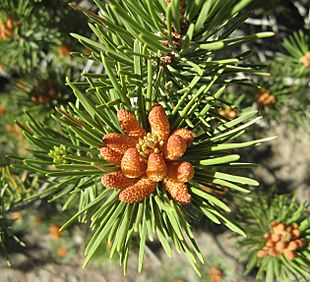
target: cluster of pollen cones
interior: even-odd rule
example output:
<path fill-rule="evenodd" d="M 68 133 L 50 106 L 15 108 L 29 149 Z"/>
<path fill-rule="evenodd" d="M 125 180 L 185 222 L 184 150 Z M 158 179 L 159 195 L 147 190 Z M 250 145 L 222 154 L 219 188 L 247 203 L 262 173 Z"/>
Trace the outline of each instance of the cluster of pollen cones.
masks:
<path fill-rule="evenodd" d="M 0 40 L 8 40 L 12 38 L 14 34 L 14 28 L 15 30 L 14 21 L 12 17 L 8 17 L 8 18 L 0 27 Z"/>
<path fill-rule="evenodd" d="M 305 239 L 300 237 L 300 231 L 297 223 L 293 223 L 292 225 L 288 225 L 284 223 L 278 223 L 274 221 L 271 223 L 272 227 L 272 231 L 264 234 L 264 239 L 265 237 L 266 242 L 265 246 L 258 253 L 258 257 L 262 258 L 268 255 L 274 256 L 278 256 L 283 254 L 288 260 L 294 260 L 296 257 L 296 251 L 301 248 L 305 245 Z"/>
<path fill-rule="evenodd" d="M 58 230 L 60 230 L 60 227 L 55 225 L 51 225 L 49 228 L 49 232 L 50 236 L 54 239 L 58 239 L 62 237 L 62 233 Z"/>
<path fill-rule="evenodd" d="M 237 113 L 236 110 L 235 110 L 231 107 L 227 107 L 223 109 L 219 109 L 218 113 L 222 116 L 230 120 L 235 119 L 237 117 Z"/>
<path fill-rule="evenodd" d="M 276 102 L 276 97 L 270 93 L 270 91 L 266 89 L 262 89 L 258 94 L 257 96 L 257 100 L 258 104 L 262 106 L 263 107 L 272 107 Z"/>
<path fill-rule="evenodd" d="M 170 125 L 168 119 L 162 106 L 158 104 L 151 109 L 148 119 L 152 132 L 146 133 L 132 113 L 122 109 L 117 112 L 117 117 L 125 134 L 109 133 L 103 137 L 104 145 L 100 150 L 101 156 L 108 162 L 120 167 L 117 171 L 107 174 L 102 177 L 102 183 L 106 188 L 122 190 L 119 195 L 119 199 L 126 203 L 133 203 L 142 201 L 155 191 L 157 182 L 162 182 L 165 188 L 174 200 L 181 204 L 189 204 L 192 198 L 189 192 L 186 183 L 192 179 L 194 175 L 194 169 L 191 163 L 176 161 L 183 156 L 187 148 L 193 142 L 193 136 L 192 132 L 184 128 L 179 128 L 170 133 Z"/>

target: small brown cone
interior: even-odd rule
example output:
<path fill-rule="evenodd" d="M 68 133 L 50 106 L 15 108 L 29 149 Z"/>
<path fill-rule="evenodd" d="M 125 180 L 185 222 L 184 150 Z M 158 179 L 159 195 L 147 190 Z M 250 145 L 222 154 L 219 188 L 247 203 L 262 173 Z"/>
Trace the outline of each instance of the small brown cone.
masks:
<path fill-rule="evenodd" d="M 298 239 L 293 242 L 296 242 L 298 244 L 298 248 L 300 248 L 304 246 L 305 244 L 305 239 L 303 238 L 299 239 Z"/>
<path fill-rule="evenodd" d="M 72 47 L 68 44 L 63 44 L 65 45 L 58 46 L 57 50 L 60 57 L 69 57 L 70 55 L 71 50 L 72 52 Z"/>
<path fill-rule="evenodd" d="M 179 182 L 183 182 L 184 183 L 190 181 L 194 176 L 194 169 L 191 163 L 187 162 L 181 162 L 180 164 L 179 162 L 177 173 L 177 178 Z"/>
<path fill-rule="evenodd" d="M 269 253 L 268 251 L 269 255 L 273 256 L 277 256 L 281 253 L 280 252 L 273 248 L 271 248 L 270 250 L 269 248 Z"/>
<path fill-rule="evenodd" d="M 160 58 L 160 65 L 164 67 L 165 67 L 173 62 L 175 58 L 175 55 L 172 53 L 168 53 L 166 54 Z M 164 40 L 163 44 L 165 47 L 165 43 L 166 43 Z"/>
<path fill-rule="evenodd" d="M 178 135 L 183 138 L 188 148 L 191 145 L 194 139 L 193 133 L 189 130 L 184 128 L 179 128 L 174 131 L 173 132 L 170 136 L 177 135 Z"/>
<path fill-rule="evenodd" d="M 290 234 L 292 234 L 294 239 L 295 239 L 299 238 L 301 233 L 299 229 L 295 229 L 291 231 L 293 232 Z"/>
<path fill-rule="evenodd" d="M 294 260 L 296 257 L 296 252 L 288 250 L 287 248 L 286 250 L 283 251 L 285 252 L 283 252 L 285 256 L 288 260 Z"/>
<path fill-rule="evenodd" d="M 266 246 L 269 247 L 274 247 L 275 246 L 275 242 L 274 242 L 270 239 L 266 242 Z"/>
<path fill-rule="evenodd" d="M 274 234 L 281 234 L 285 231 L 286 227 L 283 223 L 280 223 L 274 227 L 273 226 L 273 230 Z"/>
<path fill-rule="evenodd" d="M 146 134 L 145 130 L 141 127 L 136 118 L 133 114 L 128 111 L 122 109 L 117 112 L 117 117 L 119 121 L 121 126 L 125 133 L 129 136 L 140 138 L 143 138 Z"/>
<path fill-rule="evenodd" d="M 130 178 L 137 178 L 141 176 L 145 173 L 146 169 L 146 164 L 141 157 L 136 148 L 130 148 L 128 149 L 127 149 L 121 161 L 121 168 L 124 175 Z"/>
<path fill-rule="evenodd" d="M 13 38 L 14 34 L 14 21 L 12 17 L 10 15 L 7 20 L 0 26 L 0 40 L 8 40 L 12 38 Z"/>
<path fill-rule="evenodd" d="M 62 232 L 58 231 L 60 230 L 60 227 L 55 225 L 51 225 L 49 228 L 49 232 L 50 236 L 54 239 L 58 239 L 58 238 L 62 237 Z"/>
<path fill-rule="evenodd" d="M 121 165 L 121 160 L 123 156 L 123 154 L 121 154 L 115 151 L 108 147 L 103 147 L 101 148 L 100 149 L 100 155 L 108 162 L 116 165 L 119 166 Z"/>
<path fill-rule="evenodd" d="M 281 242 L 277 242 L 275 246 L 278 251 L 283 251 L 287 246 L 288 245 L 287 242 L 279 241 Z"/>
<path fill-rule="evenodd" d="M 164 185 L 166 189 L 174 200 L 179 203 L 184 205 L 187 204 L 191 203 L 192 196 L 189 194 L 187 185 L 183 183 L 176 182 L 172 180 L 169 180 L 165 179 L 164 181 Z"/>
<path fill-rule="evenodd" d="M 264 89 L 258 94 L 257 101 L 261 106 L 266 107 L 272 107 L 276 102 L 276 97 L 269 92 L 268 90 Z"/>
<path fill-rule="evenodd" d="M 14 27 L 14 21 L 12 16 L 9 16 L 5 24 L 8 29 L 13 29 Z"/>
<path fill-rule="evenodd" d="M 127 187 L 136 183 L 137 181 L 137 179 L 129 178 L 125 176 L 121 170 L 120 170 L 107 174 L 103 175 L 102 180 L 101 178 L 102 185 L 106 187 L 106 188 L 117 189 L 123 189 Z"/>
<path fill-rule="evenodd" d="M 147 198 L 151 194 L 155 191 L 156 186 L 156 182 L 144 177 L 144 178 L 140 179 L 137 183 L 123 190 L 119 195 L 120 202 L 121 201 L 127 203 L 135 203 L 140 202 Z"/>
<path fill-rule="evenodd" d="M 177 182 L 184 183 L 189 181 L 193 178 L 194 174 L 194 169 L 191 163 L 187 162 L 175 162 L 173 163 L 169 163 L 168 165 L 168 169 L 167 178 Z"/>
<path fill-rule="evenodd" d="M 267 251 L 261 250 L 257 253 L 257 256 L 260 258 L 264 258 L 262 257 L 266 256 L 267 253 L 265 252 Z"/>
<path fill-rule="evenodd" d="M 271 235 L 271 238 L 272 242 L 278 242 L 281 238 L 282 237 L 278 234 L 275 234 L 275 233 Z"/>
<path fill-rule="evenodd" d="M 293 229 L 293 227 L 292 226 L 288 226 L 286 229 L 287 232 L 291 233 Z"/>
<path fill-rule="evenodd" d="M 270 95 L 268 98 L 268 99 L 265 100 L 264 106 L 268 107 L 272 107 L 276 102 L 276 97 L 274 95 Z"/>
<path fill-rule="evenodd" d="M 237 115 L 236 111 L 231 107 L 227 107 L 223 109 L 219 109 L 218 112 L 220 115 L 230 120 L 235 119 Z"/>
<path fill-rule="evenodd" d="M 106 146 L 117 152 L 121 154 L 124 154 L 127 149 L 135 147 L 138 142 L 138 139 L 134 137 L 132 137 L 122 134 L 113 133 L 109 133 L 103 137 L 103 140 Z"/>
<path fill-rule="evenodd" d="M 165 158 L 169 160 L 176 160 L 183 156 L 183 155 L 185 152 L 187 147 L 185 142 L 183 138 L 178 135 L 172 135 L 174 136 L 170 136 L 166 144 L 164 145 L 163 150 Z"/>
<path fill-rule="evenodd" d="M 61 247 L 57 248 L 57 252 L 56 250 L 58 256 L 63 257 L 67 256 L 68 255 L 68 251 L 67 248 L 63 247 Z"/>
<path fill-rule="evenodd" d="M 271 233 L 270 232 L 266 232 L 264 235 L 264 239 L 268 240 L 269 239 L 271 238 Z"/>
<path fill-rule="evenodd" d="M 292 229 L 297 229 L 299 225 L 297 223 L 293 223 L 291 226 L 294 228 Z"/>
<path fill-rule="evenodd" d="M 168 119 L 162 106 L 158 104 L 156 106 L 155 104 L 149 114 L 149 117 L 148 117 L 151 128 L 152 133 L 160 137 L 161 139 L 166 140 L 168 139 L 170 132 L 170 125 Z"/>
<path fill-rule="evenodd" d="M 223 276 L 221 271 L 217 268 L 215 267 L 211 267 L 208 273 L 208 277 L 209 276 L 211 282 L 221 282 L 222 280 L 222 276 Z"/>
<path fill-rule="evenodd" d="M 146 173 L 149 179 L 155 182 L 158 182 L 162 180 L 166 177 L 167 171 L 167 166 L 165 161 L 161 153 L 151 153 L 149 156 L 147 164 L 147 168 Z"/>
<path fill-rule="evenodd" d="M 20 220 L 22 217 L 22 216 L 21 212 L 13 212 L 12 215 L 12 219 L 18 221 L 16 220 Z"/>
<path fill-rule="evenodd" d="M 298 242 L 294 241 L 293 241 L 289 242 L 289 243 L 287 247 L 287 249 L 291 251 L 295 251 L 299 246 Z"/>

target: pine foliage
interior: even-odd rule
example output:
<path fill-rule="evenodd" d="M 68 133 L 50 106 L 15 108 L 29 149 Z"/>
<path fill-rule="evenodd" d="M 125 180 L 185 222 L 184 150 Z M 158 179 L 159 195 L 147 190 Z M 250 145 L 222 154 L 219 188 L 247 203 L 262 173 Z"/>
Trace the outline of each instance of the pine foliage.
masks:
<path fill-rule="evenodd" d="M 233 33 L 248 16 L 242 11 L 250 1 L 195 1 L 195 5 L 188 5 L 188 1 L 117 1 L 113 0 L 105 4 L 94 0 L 99 10 L 98 14 L 76 5 L 70 5 L 83 12 L 92 22 L 89 26 L 97 38 L 71 34 L 92 52 L 72 52 L 76 56 L 94 62 L 91 71 L 83 72 L 83 81 L 66 81 L 76 97 L 76 102 L 56 108 L 59 113 L 51 116 L 62 126 L 62 131 L 55 130 L 35 119 L 28 113 L 27 126 L 20 125 L 25 135 L 35 147 L 31 152 L 32 156 L 15 165 L 15 167 L 34 171 L 47 177 L 49 184 L 37 197 L 51 197 L 52 201 L 62 198 L 66 200 L 63 210 L 78 206 L 78 212 L 61 228 L 64 229 L 76 220 L 89 223 L 93 233 L 85 249 L 86 266 L 107 239 L 111 244 L 110 257 L 118 253 L 120 262 L 126 272 L 130 250 L 134 242 L 133 238 L 139 238 L 139 250 L 138 271 L 142 270 L 146 240 L 157 237 L 167 255 L 172 256 L 171 245 L 179 252 L 184 253 L 195 270 L 199 273 L 198 265 L 205 260 L 196 243 L 192 230 L 192 223 L 205 216 L 217 224 L 223 224 L 239 234 L 245 234 L 239 225 L 229 220 L 230 209 L 225 199 L 221 200 L 212 194 L 223 186 L 237 193 L 247 193 L 259 182 L 234 172 L 235 169 L 252 168 L 253 164 L 238 161 L 240 157 L 235 150 L 260 144 L 273 138 L 249 140 L 245 137 L 246 129 L 260 119 L 254 111 L 245 111 L 237 119 L 229 120 L 218 113 L 219 108 L 227 103 L 220 98 L 229 84 L 252 84 L 248 79 L 239 79 L 239 74 L 266 75 L 261 66 L 241 62 L 251 55 L 252 51 L 238 52 L 232 57 L 226 57 L 230 50 L 236 50 L 248 41 L 273 35 L 269 32 L 234 37 Z M 100 182 L 102 175 L 115 171 L 117 167 L 99 156 L 99 150 L 104 144 L 101 138 L 109 133 L 123 133 L 116 116 L 118 110 L 125 109 L 133 113 L 145 130 L 149 131 L 148 115 L 154 104 L 161 104 L 169 119 L 171 131 L 184 126 L 195 133 L 194 141 L 181 159 L 190 162 L 195 168 L 195 176 L 189 183 L 189 192 L 192 197 L 192 203 L 184 206 L 175 202 L 159 182 L 154 193 L 141 203 L 126 204 L 118 200 L 119 191 L 104 188 Z M 103 68 L 104 72 L 97 71 Z"/>

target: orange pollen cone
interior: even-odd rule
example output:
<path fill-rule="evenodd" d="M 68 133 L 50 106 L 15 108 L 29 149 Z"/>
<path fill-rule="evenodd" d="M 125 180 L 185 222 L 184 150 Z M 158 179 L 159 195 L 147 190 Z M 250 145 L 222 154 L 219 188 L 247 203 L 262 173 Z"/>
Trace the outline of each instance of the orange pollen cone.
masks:
<path fill-rule="evenodd" d="M 101 148 L 100 149 L 100 155 L 108 162 L 116 165 L 119 166 L 121 165 L 121 160 L 123 155 L 115 151 L 108 147 L 103 147 Z"/>
<path fill-rule="evenodd" d="M 298 245 L 299 249 L 300 248 L 304 246 L 306 242 L 304 238 L 299 239 L 295 240 L 295 241 Z"/>
<path fill-rule="evenodd" d="M 297 223 L 293 223 L 291 226 L 294 228 L 292 229 L 297 229 L 299 225 Z"/>
<path fill-rule="evenodd" d="M 191 180 L 193 178 L 194 174 L 194 169 L 191 163 L 187 162 L 181 162 L 180 164 L 179 162 L 177 173 L 177 178 L 179 182 L 187 182 Z"/>
<path fill-rule="evenodd" d="M 160 137 L 161 139 L 166 140 L 168 139 L 170 131 L 170 125 L 168 119 L 162 106 L 158 104 L 154 106 L 150 112 L 148 117 L 151 128 L 152 133 Z"/>
<path fill-rule="evenodd" d="M 272 233 L 267 232 L 264 234 L 264 239 L 268 240 L 269 238 L 270 240 L 271 234 Z"/>
<path fill-rule="evenodd" d="M 166 145 L 163 147 L 163 151 L 166 159 L 171 160 L 176 160 L 183 156 L 183 155 L 185 152 L 187 147 L 185 142 L 183 138 L 178 135 L 172 135 L 174 136 L 170 136 L 168 140 Z"/>
<path fill-rule="evenodd" d="M 11 39 L 14 35 L 14 29 L 15 29 L 14 25 L 14 21 L 12 17 L 8 17 L 8 19 L 0 27 L 0 40 L 6 40 Z"/>
<path fill-rule="evenodd" d="M 142 178 L 135 184 L 123 190 L 119 195 L 120 202 L 121 201 L 127 203 L 135 203 L 143 201 L 145 199 L 151 194 L 155 191 L 156 186 L 156 182 L 153 181 L 147 178 Z"/>
<path fill-rule="evenodd" d="M 122 128 L 127 135 L 139 138 L 143 138 L 144 137 L 146 133 L 144 129 L 141 127 L 136 118 L 133 114 L 123 109 L 122 109 L 117 112 L 117 117 L 119 121 Z"/>
<path fill-rule="evenodd" d="M 300 234 L 301 233 L 299 229 L 296 229 L 292 230 L 291 234 L 292 233 L 294 238 L 297 239 L 295 238 L 299 238 Z"/>
<path fill-rule="evenodd" d="M 161 153 L 151 153 L 149 156 L 147 164 L 147 168 L 146 173 L 149 179 L 155 182 L 158 182 L 162 180 L 166 177 L 167 171 L 167 166 L 165 161 Z"/>
<path fill-rule="evenodd" d="M 308 69 L 309 67 L 310 69 L 310 51 L 308 51 L 305 55 L 300 58 L 300 62 L 304 65 L 304 67 Z"/>
<path fill-rule="evenodd" d="M 274 242 L 278 242 L 281 238 L 279 234 L 272 234 L 271 236 L 271 240 Z"/>
<path fill-rule="evenodd" d="M 64 247 L 59 247 L 58 249 L 57 247 L 57 252 L 58 256 L 63 257 L 67 256 L 68 254 L 68 250 Z"/>
<path fill-rule="evenodd" d="M 136 148 L 129 148 L 125 152 L 121 162 L 121 168 L 124 175 L 130 178 L 137 178 L 141 176 L 145 173 L 146 169 L 146 164 L 141 157 Z"/>
<path fill-rule="evenodd" d="M 176 182 L 172 180 L 165 179 L 164 182 L 165 187 L 166 189 L 174 200 L 179 203 L 182 204 L 187 204 L 191 203 L 191 200 L 192 198 L 188 191 L 187 185 L 183 183 Z"/>
<path fill-rule="evenodd" d="M 275 247 L 276 247 L 277 250 L 282 251 L 287 247 L 287 243 L 282 241 L 278 242 L 277 242 Z"/>
<path fill-rule="evenodd" d="M 176 162 L 174 163 L 169 163 L 168 165 L 168 169 L 167 178 L 178 182 L 183 183 L 190 181 L 193 178 L 194 174 L 194 169 L 191 163 L 187 162 Z"/>
<path fill-rule="evenodd" d="M 126 135 L 114 133 L 109 133 L 103 137 L 103 140 L 106 146 L 117 152 L 121 154 L 124 154 L 126 150 L 130 148 L 135 147 L 138 142 L 138 139 L 134 137 L 131 137 Z"/>
<path fill-rule="evenodd" d="M 175 130 L 170 136 L 177 135 L 183 138 L 188 148 L 190 146 L 194 139 L 193 134 L 190 130 L 183 128 L 179 128 Z"/>
<path fill-rule="evenodd" d="M 283 250 L 285 251 L 283 252 L 285 256 L 288 260 L 294 260 L 296 257 L 296 252 L 289 250 L 285 249 L 287 250 Z"/>
<path fill-rule="evenodd" d="M 297 249 L 298 247 L 298 243 L 295 241 L 291 241 L 288 245 L 287 249 L 291 251 L 293 251 Z"/>
<path fill-rule="evenodd" d="M 265 256 L 267 254 L 266 251 L 262 250 L 260 250 L 257 254 L 258 257 L 261 258 Z"/>
<path fill-rule="evenodd" d="M 101 181 L 103 185 L 104 186 L 108 188 L 115 189 L 123 189 L 127 187 L 136 183 L 137 181 L 137 179 L 129 178 L 125 176 L 121 170 L 119 170 L 108 174 L 106 174 L 102 177 Z"/>

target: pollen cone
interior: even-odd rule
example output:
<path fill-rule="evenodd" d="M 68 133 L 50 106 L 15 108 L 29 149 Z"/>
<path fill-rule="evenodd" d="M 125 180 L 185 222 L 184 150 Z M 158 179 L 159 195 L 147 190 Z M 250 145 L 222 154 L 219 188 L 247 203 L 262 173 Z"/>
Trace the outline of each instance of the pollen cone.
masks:
<path fill-rule="evenodd" d="M 121 170 L 120 170 L 107 174 L 103 175 L 101 181 L 103 185 L 104 186 L 108 188 L 115 189 L 123 189 L 127 187 L 136 183 L 137 181 L 137 179 L 129 178 L 125 176 Z"/>
<path fill-rule="evenodd" d="M 187 185 L 183 183 L 176 182 L 172 180 L 165 179 L 164 182 L 164 183 L 166 189 L 174 200 L 179 203 L 184 205 L 187 204 L 191 203 L 191 199 L 192 199 L 191 195 L 189 194 Z"/>
<path fill-rule="evenodd" d="M 161 153 L 151 153 L 149 156 L 147 166 L 147 171 L 146 171 L 148 178 L 152 180 L 153 181 L 158 182 L 164 179 L 167 173 L 167 166 L 165 161 Z"/>
<path fill-rule="evenodd" d="M 169 136 L 170 130 L 170 125 L 168 119 L 162 106 L 158 104 L 156 106 L 155 104 L 149 114 L 149 121 L 151 128 L 152 133 L 158 136 L 162 139 L 166 141 Z"/>
<path fill-rule="evenodd" d="M 173 132 L 170 136 L 177 135 L 183 138 L 188 148 L 190 146 L 194 139 L 193 133 L 189 130 L 184 128 L 179 128 L 174 131 Z"/>
<path fill-rule="evenodd" d="M 166 159 L 171 160 L 176 160 L 183 156 L 187 148 L 186 143 L 183 138 L 178 135 L 173 135 L 169 137 L 169 138 L 163 149 L 164 155 Z"/>
<path fill-rule="evenodd" d="M 106 146 L 117 152 L 121 154 L 124 154 L 126 150 L 130 148 L 135 147 L 138 142 L 138 139 L 134 137 L 129 136 L 122 134 L 113 133 L 109 133 L 103 137 L 103 140 Z"/>
<path fill-rule="evenodd" d="M 296 252 L 288 250 L 284 250 L 284 252 L 283 252 L 285 256 L 288 260 L 294 260 L 296 257 Z"/>
<path fill-rule="evenodd" d="M 117 112 L 117 117 L 119 121 L 122 128 L 128 136 L 130 136 L 139 138 L 143 138 L 145 135 L 146 134 L 144 129 L 141 127 L 136 118 L 133 114 L 128 111 L 122 109 Z"/>
<path fill-rule="evenodd" d="M 130 178 L 137 178 L 141 176 L 145 173 L 146 169 L 146 164 L 141 157 L 136 148 L 129 148 L 124 154 L 124 155 L 121 162 L 121 168 L 125 176 L 126 176 Z"/>
<path fill-rule="evenodd" d="M 142 178 L 135 184 L 123 190 L 119 195 L 120 202 L 121 201 L 127 203 L 135 203 L 143 201 L 146 198 L 155 191 L 156 186 L 156 182 L 153 181 L 147 178 Z"/>
<path fill-rule="evenodd" d="M 169 163 L 168 166 L 167 173 L 167 177 L 168 179 L 182 183 L 188 182 L 189 181 L 193 178 L 194 174 L 194 169 L 191 163 L 187 162 L 176 162 L 172 163 Z"/>
<path fill-rule="evenodd" d="M 103 147 L 101 148 L 100 149 L 100 155 L 108 162 L 116 165 L 119 166 L 121 165 L 121 160 L 123 155 L 115 151 L 108 147 Z"/>

